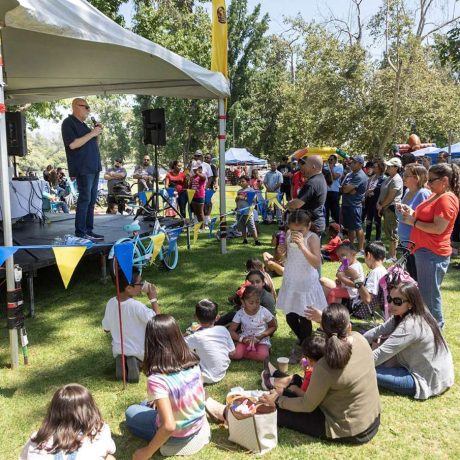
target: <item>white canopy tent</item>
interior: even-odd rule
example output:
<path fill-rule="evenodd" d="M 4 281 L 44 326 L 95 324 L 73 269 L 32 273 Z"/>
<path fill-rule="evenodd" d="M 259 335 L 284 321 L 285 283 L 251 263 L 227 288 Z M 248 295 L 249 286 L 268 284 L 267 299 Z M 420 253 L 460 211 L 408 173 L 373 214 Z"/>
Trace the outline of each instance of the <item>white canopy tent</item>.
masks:
<path fill-rule="evenodd" d="M 435 147 L 427 147 L 423 149 L 422 149 L 412 152 L 413 153 L 415 157 L 420 157 L 432 154 L 437 154 L 442 149 Z"/>
<path fill-rule="evenodd" d="M 243 148 L 233 148 L 228 149 L 225 153 L 225 165 L 266 165 L 267 161 L 259 158 L 250 153 L 247 149 Z"/>
<path fill-rule="evenodd" d="M 105 16 L 85 0 L 2 0 L 0 5 L 1 43 L 0 73 L 0 170 L 3 194 L 3 225 L 5 246 L 12 246 L 11 213 L 10 209 L 4 104 L 17 105 L 85 95 L 134 94 L 194 98 L 210 98 L 219 99 L 219 129 L 220 183 L 225 185 L 225 131 L 224 98 L 229 96 L 229 84 L 222 74 L 207 70 L 121 27 Z M 10 338 L 13 369 L 18 366 L 17 339 L 17 330 L 10 330 Z M 13 256 L 6 261 L 8 291 L 14 290 L 13 267 Z M 221 212 L 225 214 L 225 190 L 221 187 L 220 200 Z M 221 250 L 225 252 L 225 240 Z M 5 66 L 2 70 L 1 57 Z"/>

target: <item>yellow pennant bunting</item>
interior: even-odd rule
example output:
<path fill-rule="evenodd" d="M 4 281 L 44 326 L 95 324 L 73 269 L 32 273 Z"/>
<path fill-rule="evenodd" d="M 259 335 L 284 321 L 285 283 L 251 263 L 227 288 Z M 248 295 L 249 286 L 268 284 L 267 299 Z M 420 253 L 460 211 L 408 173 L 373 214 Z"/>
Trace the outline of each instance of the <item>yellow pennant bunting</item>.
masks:
<path fill-rule="evenodd" d="M 52 247 L 55 256 L 56 262 L 64 284 L 65 288 L 67 288 L 74 271 L 80 260 L 86 250 L 86 246 L 71 246 L 67 247 Z"/>
<path fill-rule="evenodd" d="M 267 192 L 267 200 L 271 201 L 277 198 L 278 194 L 279 193 L 273 192 Z"/>
<path fill-rule="evenodd" d="M 254 205 L 252 205 L 249 210 L 249 212 L 246 218 L 246 225 L 249 222 L 250 218 L 253 214 L 254 209 Z"/>
<path fill-rule="evenodd" d="M 285 209 L 279 202 L 277 199 L 273 201 L 274 205 L 278 207 L 280 210 L 284 211 Z"/>
<path fill-rule="evenodd" d="M 196 192 L 195 190 L 191 189 L 187 189 L 187 195 L 189 204 L 192 200 Z"/>
<path fill-rule="evenodd" d="M 153 264 L 160 251 L 163 244 L 165 238 L 165 234 L 164 233 L 160 233 L 151 237 L 151 240 L 153 244 L 153 249 L 152 256 L 150 260 L 150 264 Z"/>
<path fill-rule="evenodd" d="M 199 222 L 195 224 L 193 228 L 193 242 L 195 245 L 198 239 L 199 231 L 200 227 L 201 229 L 202 223 L 202 222 Z"/>
<path fill-rule="evenodd" d="M 149 203 L 149 199 L 150 200 L 152 196 L 152 192 L 145 192 L 147 203 Z"/>

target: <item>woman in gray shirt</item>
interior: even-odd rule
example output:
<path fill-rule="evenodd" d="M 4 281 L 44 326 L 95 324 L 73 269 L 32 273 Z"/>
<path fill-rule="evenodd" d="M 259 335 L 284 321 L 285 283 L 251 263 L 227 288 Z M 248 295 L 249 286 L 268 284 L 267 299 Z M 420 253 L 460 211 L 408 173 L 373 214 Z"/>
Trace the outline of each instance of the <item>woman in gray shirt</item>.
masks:
<path fill-rule="evenodd" d="M 401 283 L 398 287 L 391 290 L 390 294 L 387 298 L 392 316 L 389 320 L 367 332 L 364 336 L 370 344 L 375 344 L 374 357 L 377 375 L 377 381 L 379 386 L 399 394 L 412 396 L 416 399 L 427 399 L 432 396 L 440 394 L 452 386 L 454 382 L 453 360 L 446 342 L 435 320 L 424 304 L 417 285 L 413 283 Z M 382 344 L 380 338 L 387 338 Z"/>

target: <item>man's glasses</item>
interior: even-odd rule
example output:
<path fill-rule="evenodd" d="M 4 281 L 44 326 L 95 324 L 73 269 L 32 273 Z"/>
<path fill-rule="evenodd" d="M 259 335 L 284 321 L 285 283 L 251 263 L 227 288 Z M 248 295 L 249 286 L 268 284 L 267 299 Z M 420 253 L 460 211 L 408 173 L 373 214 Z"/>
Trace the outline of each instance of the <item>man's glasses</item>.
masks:
<path fill-rule="evenodd" d="M 432 183 L 436 181 L 437 180 L 443 179 L 439 177 L 436 178 L 428 179 L 427 183 L 428 181 L 428 183 Z"/>
<path fill-rule="evenodd" d="M 78 104 L 79 107 L 83 107 L 87 110 L 90 110 L 90 106 L 83 104 Z"/>
<path fill-rule="evenodd" d="M 397 306 L 401 306 L 404 303 L 408 301 L 399 297 L 392 297 L 389 295 L 388 294 L 387 299 L 388 303 L 392 303 Z"/>
<path fill-rule="evenodd" d="M 142 286 L 144 285 L 144 281 L 143 281 L 139 283 L 132 283 L 131 286 Z"/>

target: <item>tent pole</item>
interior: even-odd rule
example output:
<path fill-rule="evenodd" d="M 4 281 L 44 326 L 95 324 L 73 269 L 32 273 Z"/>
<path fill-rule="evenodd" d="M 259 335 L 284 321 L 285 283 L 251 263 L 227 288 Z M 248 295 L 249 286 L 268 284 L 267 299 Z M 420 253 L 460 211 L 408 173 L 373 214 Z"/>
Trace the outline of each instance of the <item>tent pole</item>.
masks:
<path fill-rule="evenodd" d="M 226 194 L 225 171 L 225 150 L 226 128 L 225 104 L 223 98 L 219 98 L 218 103 L 218 111 L 219 133 L 218 137 L 219 141 L 219 185 L 220 207 L 220 217 L 221 253 L 225 255 L 227 251 L 226 242 Z"/>
<path fill-rule="evenodd" d="M 4 90 L 5 84 L 3 78 L 3 58 L 0 47 L 0 175 L 2 202 L 1 204 L 2 208 L 4 246 L 13 246 L 10 198 L 8 163 L 6 132 L 6 109 L 4 95 Z M 9 328 L 9 335 L 11 359 L 11 365 L 12 369 L 18 368 L 19 364 L 18 333 L 16 327 Z M 14 264 L 13 255 L 5 261 L 7 295 L 15 290 L 14 271 Z M 6 307 L 9 307 L 9 302 Z"/>

